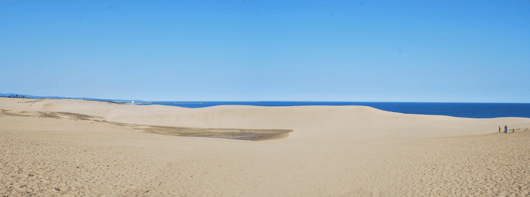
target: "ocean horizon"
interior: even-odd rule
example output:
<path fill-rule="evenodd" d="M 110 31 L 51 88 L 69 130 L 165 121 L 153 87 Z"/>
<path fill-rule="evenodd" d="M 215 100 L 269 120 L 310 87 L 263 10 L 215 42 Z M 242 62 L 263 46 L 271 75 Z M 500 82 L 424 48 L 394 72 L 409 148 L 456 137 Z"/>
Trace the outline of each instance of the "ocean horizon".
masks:
<path fill-rule="evenodd" d="M 16 94 L 0 94 L 0 97 L 38 99 L 79 99 L 93 101 L 97 101 L 117 103 L 133 103 L 139 105 L 161 105 L 182 107 L 189 108 L 200 108 L 224 105 L 243 105 L 252 106 L 275 107 L 304 106 L 367 106 L 386 111 L 408 114 L 435 115 L 439 115 L 466 118 L 492 118 L 511 117 L 530 118 L 530 103 L 480 103 L 436 102 L 368 102 L 322 101 L 148 101 L 136 100 L 114 99 L 102 99 L 78 97 L 39 96 Z"/>

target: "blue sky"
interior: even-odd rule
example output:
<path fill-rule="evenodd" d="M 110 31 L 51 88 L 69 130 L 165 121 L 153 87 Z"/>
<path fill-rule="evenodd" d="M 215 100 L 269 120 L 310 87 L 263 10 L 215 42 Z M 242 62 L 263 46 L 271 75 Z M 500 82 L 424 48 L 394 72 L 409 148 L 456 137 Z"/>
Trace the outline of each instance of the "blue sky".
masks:
<path fill-rule="evenodd" d="M 530 102 L 530 0 L 432 1 L 225 1 L 20 1 L 0 0 L 0 93 L 15 93 L 44 96 L 85 97 L 108 99 L 132 99 L 158 101 L 382 101 L 429 102 Z"/>

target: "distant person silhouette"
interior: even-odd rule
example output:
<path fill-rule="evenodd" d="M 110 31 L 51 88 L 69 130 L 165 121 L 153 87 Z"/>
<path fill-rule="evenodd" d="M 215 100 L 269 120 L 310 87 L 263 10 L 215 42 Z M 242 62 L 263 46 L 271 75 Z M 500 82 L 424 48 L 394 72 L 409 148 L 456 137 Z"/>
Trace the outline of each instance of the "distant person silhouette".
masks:
<path fill-rule="evenodd" d="M 503 132 L 507 133 L 507 126 L 506 124 L 504 128 L 506 130 Z"/>
<path fill-rule="evenodd" d="M 499 125 L 499 133 L 501 133 L 501 127 Z"/>

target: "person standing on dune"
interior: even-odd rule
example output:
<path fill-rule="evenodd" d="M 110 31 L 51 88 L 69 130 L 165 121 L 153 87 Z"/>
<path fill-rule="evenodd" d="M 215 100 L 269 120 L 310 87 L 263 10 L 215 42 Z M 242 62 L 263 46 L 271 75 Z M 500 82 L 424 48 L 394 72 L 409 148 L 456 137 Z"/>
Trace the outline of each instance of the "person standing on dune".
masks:
<path fill-rule="evenodd" d="M 507 125 L 505 125 L 504 130 L 505 128 L 504 132 L 507 133 Z"/>
<path fill-rule="evenodd" d="M 499 135 L 501 132 L 501 127 L 499 125 Z"/>

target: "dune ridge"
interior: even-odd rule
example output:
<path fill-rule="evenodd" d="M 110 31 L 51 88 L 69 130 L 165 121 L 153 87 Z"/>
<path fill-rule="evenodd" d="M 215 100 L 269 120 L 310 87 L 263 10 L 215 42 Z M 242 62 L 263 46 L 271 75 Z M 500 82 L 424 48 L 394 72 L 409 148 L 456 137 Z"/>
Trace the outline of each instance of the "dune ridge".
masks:
<path fill-rule="evenodd" d="M 147 106 L 78 100 L 44 99 L 35 100 L 31 99 L 21 100 L 2 98 L 0 104 L 5 105 L 5 109 L 33 111 L 59 111 L 76 113 L 102 117 L 109 121 L 124 123 L 162 126 L 212 128 L 276 129 L 295 130 L 288 139 L 331 139 L 335 140 L 348 139 L 384 139 L 422 137 L 439 137 L 472 135 L 493 133 L 498 131 L 498 126 L 510 125 L 510 128 L 522 128 L 528 126 L 529 118 L 505 118 L 483 119 L 461 118 L 442 116 L 405 114 L 384 111 L 369 107 L 361 106 L 312 106 L 278 107 L 238 106 L 218 106 L 193 109 L 169 106 L 151 105 Z"/>

